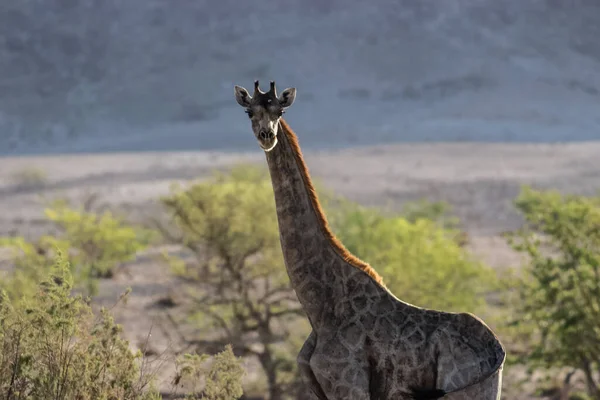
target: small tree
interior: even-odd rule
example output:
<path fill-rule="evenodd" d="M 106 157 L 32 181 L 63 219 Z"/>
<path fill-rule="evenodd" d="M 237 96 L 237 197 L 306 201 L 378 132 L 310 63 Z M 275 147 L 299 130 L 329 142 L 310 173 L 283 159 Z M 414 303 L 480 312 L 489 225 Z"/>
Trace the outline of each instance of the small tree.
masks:
<path fill-rule="evenodd" d="M 120 338 L 121 327 L 115 323 L 107 311 L 103 309 L 99 318 L 95 317 L 86 301 L 80 296 L 71 297 L 72 279 L 69 265 L 59 256 L 55 263 L 38 283 L 34 293 L 24 295 L 20 302 L 16 304 L 3 292 L 0 298 L 0 388 L 0 397 L 9 400 L 100 399 L 157 400 L 161 397 L 152 387 L 149 376 L 140 373 L 141 352 L 131 353 L 127 342 Z"/>
<path fill-rule="evenodd" d="M 512 247 L 527 256 L 529 261 L 516 289 L 515 315 L 513 323 L 532 346 L 532 350 L 524 354 L 526 362 L 535 367 L 568 367 L 582 371 L 585 377 L 589 394 L 595 399 L 600 399 L 600 287 L 600 197 L 565 196 L 553 191 L 542 192 L 525 187 L 516 201 L 516 206 L 524 215 L 526 222 L 525 227 L 509 236 Z"/>
<path fill-rule="evenodd" d="M 192 393 L 186 396 L 186 400 L 195 400 L 199 399 L 214 400 L 235 400 L 240 398 L 243 394 L 242 383 L 242 379 L 244 372 L 239 359 L 235 357 L 231 345 L 227 345 L 223 351 L 215 355 L 209 368 L 205 367 L 206 361 L 210 358 L 206 354 L 198 355 L 186 354 L 177 360 L 177 374 L 173 383 L 179 384 L 189 380 L 194 389 Z M 204 380 L 204 388 L 200 391 L 198 383 Z"/>
<path fill-rule="evenodd" d="M 454 228 L 458 222 L 445 215 L 446 209 L 443 204 L 422 202 L 409 205 L 401 215 L 387 215 L 379 210 L 365 207 L 344 201 L 335 201 L 330 213 L 332 226 L 340 239 L 350 251 L 371 264 L 382 276 L 384 281 L 390 290 L 406 301 L 419 306 L 449 311 L 467 311 L 474 312 L 485 304 L 484 294 L 495 286 L 496 277 L 491 269 L 474 259 L 461 247 L 460 232 Z"/>
<path fill-rule="evenodd" d="M 4 286 L 9 292 L 20 296 L 26 291 L 35 290 L 35 285 L 53 264 L 57 249 L 68 249 L 67 257 L 73 273 L 77 287 L 86 289 L 92 295 L 96 293 L 98 279 L 111 277 L 116 267 L 123 262 L 133 259 L 137 252 L 145 248 L 153 239 L 153 232 L 129 225 L 109 212 L 100 214 L 80 208 L 73 208 L 64 201 L 55 201 L 45 210 L 45 215 L 59 231 L 58 236 L 44 235 L 34 242 L 28 241 L 21 237 L 0 238 L 0 246 L 9 246 L 16 250 L 14 261 L 13 283 L 11 287 Z"/>
<path fill-rule="evenodd" d="M 240 165 L 227 175 L 218 173 L 209 181 L 195 184 L 185 189 L 178 188 L 161 202 L 172 217 L 176 231 L 170 232 L 162 228 L 168 238 L 186 247 L 188 255 L 186 259 L 167 257 L 173 268 L 190 286 L 189 296 L 193 299 L 188 315 L 197 322 L 203 336 L 208 336 L 217 328 L 219 335 L 214 341 L 203 341 L 220 348 L 229 343 L 241 354 L 256 357 L 266 376 L 270 400 L 281 399 L 295 387 L 295 360 L 299 343 L 291 337 L 303 326 L 298 318 L 303 312 L 292 289 L 283 263 L 277 226 L 273 193 L 270 181 L 263 170 Z"/>

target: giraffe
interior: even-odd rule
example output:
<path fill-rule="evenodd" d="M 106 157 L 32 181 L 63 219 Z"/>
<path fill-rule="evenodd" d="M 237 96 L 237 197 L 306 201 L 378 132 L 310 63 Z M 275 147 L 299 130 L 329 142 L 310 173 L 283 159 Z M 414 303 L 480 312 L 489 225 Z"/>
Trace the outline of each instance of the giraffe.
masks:
<path fill-rule="evenodd" d="M 422 308 L 402 301 L 389 291 L 380 277 L 370 265 L 348 252 L 332 232 L 320 205 L 296 136 L 282 116 L 295 100 L 296 88 L 286 88 L 279 96 L 272 80 L 269 92 L 263 92 L 255 80 L 253 96 L 244 88 L 236 85 L 234 90 L 237 103 L 244 108 L 251 121 L 252 129 L 260 147 L 264 150 L 273 186 L 281 244 L 288 276 L 312 329 L 297 357 L 299 371 L 314 400 L 382 400 L 435 399 L 464 400 L 469 399 L 496 400 L 500 399 L 505 350 L 497 337 L 485 323 L 472 314 L 444 312 Z"/>

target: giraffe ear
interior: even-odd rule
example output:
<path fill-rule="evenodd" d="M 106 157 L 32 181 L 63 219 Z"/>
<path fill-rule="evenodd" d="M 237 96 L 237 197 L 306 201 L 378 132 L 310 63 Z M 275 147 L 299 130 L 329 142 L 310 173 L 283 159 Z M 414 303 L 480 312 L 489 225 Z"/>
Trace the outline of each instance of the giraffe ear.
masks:
<path fill-rule="evenodd" d="M 296 88 L 286 88 L 280 95 L 278 99 L 281 107 L 285 108 L 289 107 L 294 103 L 296 95 Z"/>
<path fill-rule="evenodd" d="M 246 108 L 250 107 L 252 98 L 246 89 L 240 86 L 235 85 L 234 87 L 234 91 L 236 100 L 239 105 Z"/>

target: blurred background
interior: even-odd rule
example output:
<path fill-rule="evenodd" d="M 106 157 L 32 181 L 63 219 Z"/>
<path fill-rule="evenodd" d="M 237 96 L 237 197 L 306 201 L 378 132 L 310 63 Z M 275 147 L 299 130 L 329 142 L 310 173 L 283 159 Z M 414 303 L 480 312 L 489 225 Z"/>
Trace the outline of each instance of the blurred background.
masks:
<path fill-rule="evenodd" d="M 599 0 L 0 0 L 0 290 L 0 397 L 41 399 L 50 386 L 64 389 L 61 399 L 106 398 L 145 400 L 181 398 L 221 400 L 299 400 L 308 400 L 294 360 L 311 329 L 289 280 L 282 257 L 271 181 L 247 117 L 234 99 L 234 84 L 251 90 L 257 78 L 265 90 L 273 79 L 280 90 L 296 86 L 299 95 L 285 117 L 297 134 L 332 229 L 350 251 L 374 265 L 393 294 L 421 307 L 478 314 L 497 333 L 508 352 L 502 400 L 600 400 L 600 23 Z M 106 379 L 79 374 L 100 370 Z M 90 297 L 90 302 L 72 299 L 76 292 Z M 39 296 L 51 289 L 56 296 Z"/>
<path fill-rule="evenodd" d="M 446 0 L 442 1 L 264 0 L 254 2 L 193 0 L 173 2 L 162 0 L 32 0 L 2 2 L 0 9 L 0 150 L 3 154 L 200 149 L 253 149 L 245 117 L 233 99 L 233 84 L 251 87 L 254 79 L 275 80 L 280 88 L 297 86 L 298 100 L 288 115 L 306 148 L 335 147 L 404 141 L 478 141 L 541 142 L 586 140 L 599 137 L 600 59 L 600 2 L 593 0 Z"/>

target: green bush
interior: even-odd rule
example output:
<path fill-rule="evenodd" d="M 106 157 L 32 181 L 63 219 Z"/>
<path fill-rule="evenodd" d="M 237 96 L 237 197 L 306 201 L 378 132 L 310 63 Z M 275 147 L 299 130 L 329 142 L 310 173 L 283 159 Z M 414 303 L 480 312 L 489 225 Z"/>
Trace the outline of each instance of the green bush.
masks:
<path fill-rule="evenodd" d="M 196 323 L 202 338 L 218 332 L 218 337 L 211 341 L 203 340 L 204 345 L 220 348 L 230 342 L 242 355 L 255 357 L 259 362 L 266 378 L 269 397 L 276 400 L 290 394 L 296 386 L 295 358 L 301 344 L 292 337 L 303 332 L 299 318 L 303 313 L 292 289 L 283 262 L 276 219 L 274 199 L 270 180 L 264 170 L 240 165 L 228 174 L 216 173 L 212 179 L 183 188 L 177 187 L 162 201 L 168 213 L 173 216 L 173 226 L 167 236 L 187 249 L 187 258 L 166 256 L 173 269 L 189 286 L 189 306 L 188 317 Z"/>
<path fill-rule="evenodd" d="M 205 365 L 206 361 L 210 358 L 206 355 L 195 355 L 187 354 L 177 360 L 177 375 L 175 379 L 176 384 L 189 382 L 193 388 L 193 393 L 186 396 L 187 400 L 198 400 L 202 399 L 211 400 L 234 400 L 238 399 L 243 395 L 242 380 L 244 373 L 240 360 L 234 354 L 231 345 L 227 345 L 223 351 L 215 355 L 212 363 L 208 369 Z M 199 389 L 199 383 L 204 381 L 204 388 Z"/>
<path fill-rule="evenodd" d="M 3 292 L 0 298 L 0 397 L 9 400 L 72 400 L 124 399 L 147 400 L 160 398 L 149 380 L 141 378 L 139 364 L 141 353 L 131 353 L 127 342 L 120 338 L 121 327 L 115 323 L 107 311 L 103 309 L 99 318 L 94 317 L 90 307 L 81 296 L 71 296 L 72 278 L 67 262 L 58 257 L 53 266 L 47 270 L 34 293 L 26 294 L 17 305 Z"/>
<path fill-rule="evenodd" d="M 410 202 L 404 205 L 401 213 L 402 217 L 410 222 L 414 223 L 419 220 L 425 219 L 439 223 L 441 227 L 453 230 L 457 228 L 459 219 L 451 215 L 452 208 L 449 204 L 442 202 L 431 202 L 425 199 L 414 202 Z"/>
<path fill-rule="evenodd" d="M 369 208 L 347 202 L 343 202 L 330 211 L 332 226 L 341 241 L 351 252 L 372 265 L 380 274 L 389 289 L 403 300 L 419 306 L 449 311 L 475 311 L 485 304 L 483 295 L 495 286 L 496 278 L 492 270 L 470 257 L 468 253 L 462 249 L 459 240 L 460 232 L 454 228 L 456 221 L 444 216 L 445 209 L 442 205 L 423 202 L 412 204 L 406 210 L 406 214 L 394 215 L 387 215 L 376 209 Z"/>
<path fill-rule="evenodd" d="M 89 294 L 96 294 L 97 279 L 110 277 L 120 264 L 133 259 L 137 252 L 145 248 L 153 237 L 153 232 L 129 225 L 109 212 L 98 214 L 69 206 L 65 201 L 55 201 L 45 211 L 46 218 L 60 231 L 57 236 L 45 235 L 32 243 L 21 237 L 0 238 L 0 246 L 9 246 L 16 250 L 14 258 L 15 268 L 10 286 L 2 285 L 9 293 L 17 295 L 34 290 L 39 279 L 47 273 L 49 266 L 53 264 L 57 248 L 69 249 L 67 257 L 78 288 L 84 288 Z"/>
<path fill-rule="evenodd" d="M 570 367 L 582 372 L 585 377 L 589 394 L 596 399 L 600 399 L 599 379 L 600 365 L 600 197 L 566 196 L 554 191 L 541 192 L 525 187 L 516 201 L 516 205 L 525 217 L 526 223 L 524 228 L 510 235 L 510 242 L 515 249 L 527 256 L 528 261 L 522 277 L 517 281 L 514 317 L 512 324 L 519 332 L 521 340 L 526 340 L 533 350 L 524 352 L 524 360 L 532 367 L 558 368 Z"/>

